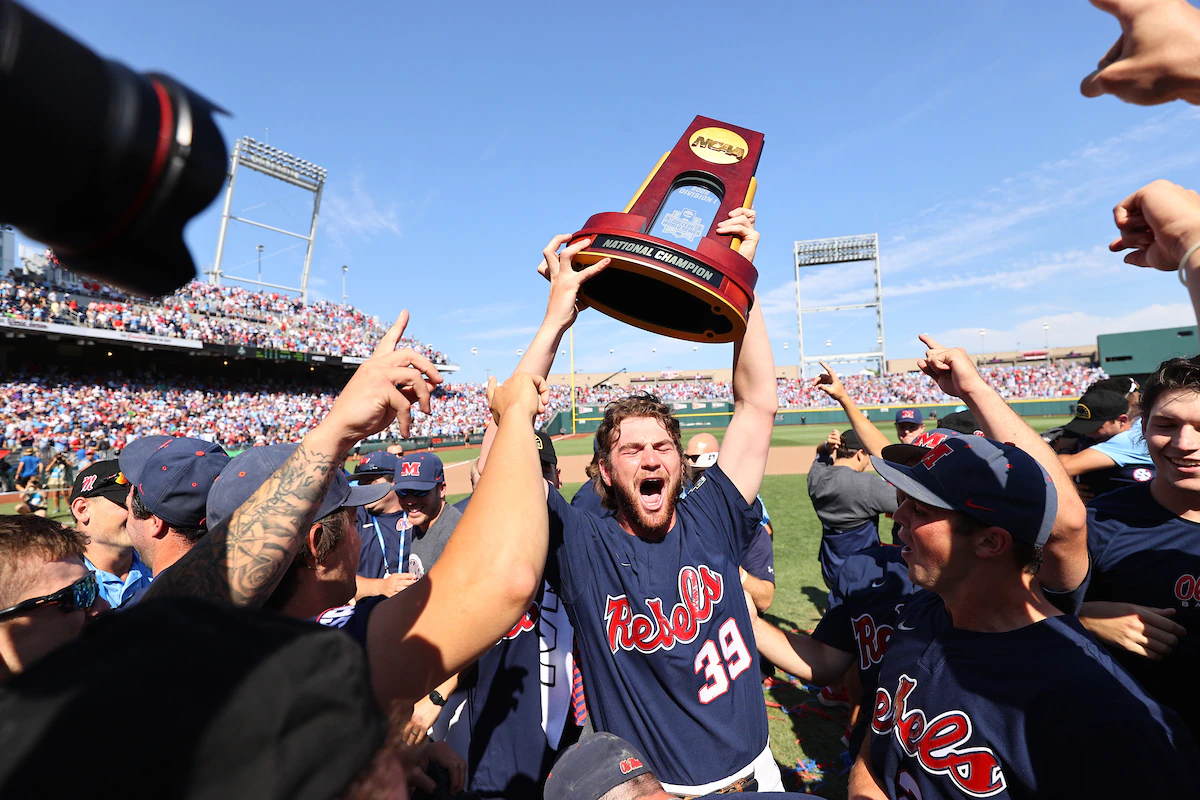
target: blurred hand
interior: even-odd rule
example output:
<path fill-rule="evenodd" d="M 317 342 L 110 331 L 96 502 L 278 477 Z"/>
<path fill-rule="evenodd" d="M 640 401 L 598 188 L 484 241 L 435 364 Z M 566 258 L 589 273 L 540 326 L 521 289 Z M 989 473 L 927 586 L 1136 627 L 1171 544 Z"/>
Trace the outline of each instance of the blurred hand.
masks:
<path fill-rule="evenodd" d="M 841 448 L 841 439 L 840 432 L 836 429 L 832 429 L 825 442 L 826 447 L 830 454 Z"/>
<path fill-rule="evenodd" d="M 1165 180 L 1156 180 L 1126 198 L 1114 208 L 1114 221 L 1121 235 L 1108 246 L 1114 252 L 1134 248 L 1134 252 L 1125 255 L 1125 263 L 1167 271 L 1176 270 L 1182 257 L 1193 244 L 1200 240 L 1200 194 Z M 1200 258 L 1193 258 L 1187 268 L 1190 278 Z"/>
<path fill-rule="evenodd" d="M 411 745 L 419 745 L 426 739 L 428 731 L 437 720 L 443 707 L 435 705 L 427 696 L 417 701 L 414 706 L 412 714 L 404 729 L 404 741 Z"/>
<path fill-rule="evenodd" d="M 489 378 L 487 389 L 488 404 L 497 425 L 505 414 L 518 414 L 530 419 L 545 411 L 549 402 L 549 386 L 543 377 L 526 373 L 515 373 L 498 387 L 494 376 Z"/>
<path fill-rule="evenodd" d="M 553 238 L 543 251 L 543 263 L 538 266 L 539 273 L 550 281 L 551 286 L 546 316 L 547 321 L 556 322 L 563 331 L 572 325 L 578 313 L 586 307 L 586 302 L 579 297 L 579 291 L 582 284 L 605 269 L 611 262 L 611 258 L 602 258 L 594 264 L 576 272 L 572 264 L 572 258 L 592 243 L 592 238 L 585 238 L 565 248 L 559 254 L 558 249 L 571 239 L 570 235 L 558 235 Z"/>
<path fill-rule="evenodd" d="M 348 448 L 359 441 L 386 428 L 396 419 L 402 436 L 406 437 L 410 434 L 411 407 L 416 402 L 424 413 L 430 413 L 430 393 L 443 379 L 430 360 L 411 349 L 395 350 L 409 319 L 408 311 L 402 311 L 396 322 L 380 342 L 371 357 L 358 368 L 339 396 L 321 426 L 327 426 Z"/>
<path fill-rule="evenodd" d="M 749 208 L 740 207 L 729 211 L 729 219 L 719 222 L 715 232 L 723 235 L 727 234 L 739 237 L 742 241 L 737 252 L 749 261 L 753 262 L 760 237 L 759 233 L 754 227 L 756 212 Z"/>
<path fill-rule="evenodd" d="M 825 370 L 825 374 L 820 375 L 815 380 L 814 387 L 825 393 L 834 400 L 840 403 L 845 400 L 849 399 L 849 395 L 836 372 L 823 362 L 819 362 L 821 367 Z"/>
<path fill-rule="evenodd" d="M 404 748 L 401 752 L 401 761 L 404 767 L 409 787 L 430 794 L 437 790 L 437 783 L 424 772 L 430 764 L 439 764 L 448 771 L 450 779 L 450 790 L 452 794 L 457 794 L 465 789 L 466 762 L 444 742 L 427 742 L 421 745 Z"/>
<path fill-rule="evenodd" d="M 956 397 L 964 398 L 973 392 L 988 388 L 986 383 L 979 374 L 972 359 L 963 348 L 946 348 L 927 335 L 920 335 L 920 339 L 928 348 L 924 358 L 917 361 L 918 368 L 935 381 L 946 394 Z"/>
<path fill-rule="evenodd" d="M 1084 78 L 1080 90 L 1087 97 L 1111 94 L 1127 102 L 1143 105 L 1159 104 L 1179 99 L 1192 103 L 1200 102 L 1200 11 L 1183 0 L 1091 0 L 1094 6 L 1117 17 L 1122 31 L 1121 36 L 1100 61 L 1097 69 Z"/>
<path fill-rule="evenodd" d="M 1175 608 L 1150 608 L 1128 603 L 1090 601 L 1083 604 L 1079 613 L 1079 620 L 1089 631 L 1104 641 L 1151 660 L 1160 660 L 1171 652 L 1178 644 L 1180 637 L 1186 636 L 1187 630 L 1171 619 L 1177 613 Z"/>
<path fill-rule="evenodd" d="M 382 594 L 389 597 L 397 594 L 415 583 L 419 580 L 418 576 L 406 572 L 390 574 L 383 579 Z"/>

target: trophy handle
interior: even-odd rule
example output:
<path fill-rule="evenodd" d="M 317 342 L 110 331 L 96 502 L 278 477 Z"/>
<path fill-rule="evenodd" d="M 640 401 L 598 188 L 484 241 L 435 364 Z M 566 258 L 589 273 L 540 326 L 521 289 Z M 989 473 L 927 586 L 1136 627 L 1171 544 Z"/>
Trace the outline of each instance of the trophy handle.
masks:
<path fill-rule="evenodd" d="M 756 193 L 757 185 L 756 177 L 751 176 L 745 198 L 741 206 L 745 208 L 752 208 L 753 201 Z M 743 241 L 738 237 L 733 237 L 730 246 L 735 252 L 740 252 L 740 247 Z"/>

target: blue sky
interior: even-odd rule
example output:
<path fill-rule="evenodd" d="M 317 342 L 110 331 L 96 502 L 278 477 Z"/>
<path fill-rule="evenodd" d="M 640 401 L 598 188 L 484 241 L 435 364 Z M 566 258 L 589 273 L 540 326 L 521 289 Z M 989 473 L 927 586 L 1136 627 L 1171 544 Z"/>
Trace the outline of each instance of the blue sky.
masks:
<path fill-rule="evenodd" d="M 1098 333 L 1191 323 L 1191 309 L 1174 275 L 1137 270 L 1107 251 L 1114 203 L 1159 176 L 1200 189 L 1197 110 L 1179 103 L 1151 110 L 1079 95 L 1077 85 L 1120 32 L 1114 20 L 1084 2 L 890 3 L 763 2 L 751 5 L 627 3 L 154 2 L 52 2 L 31 5 L 108 57 L 173 75 L 233 113 L 220 123 L 228 141 L 253 135 L 329 169 L 312 271 L 315 297 L 341 298 L 341 264 L 347 264 L 350 302 L 385 318 L 409 307 L 412 333 L 452 356 L 468 379 L 510 371 L 542 318 L 546 288 L 534 269 L 551 235 L 573 232 L 594 212 L 620 210 L 662 152 L 670 148 L 697 113 L 760 131 L 767 139 L 758 173 L 759 289 L 778 363 L 797 362 L 792 246 L 796 239 L 880 232 L 888 357 L 916 356 L 920 331 L 977 352 L 983 326 L 987 349 L 1042 347 L 1046 321 L 1052 346 L 1093 342 Z M 576 369 L 593 372 L 708 369 L 729 365 L 730 346 L 690 344 L 648 334 L 589 311 L 576 324 Z M 253 278 L 257 244 L 264 244 L 263 280 L 295 285 L 304 251 L 292 240 L 232 223 L 224 270 Z M 285 185 L 239 176 L 234 212 L 295 231 L 307 227 L 308 198 Z M 859 352 L 875 342 L 872 315 L 805 315 L 808 352 Z M 805 306 L 861 299 L 871 280 L 866 267 L 807 269 L 801 286 Z M 214 260 L 220 200 L 189 226 L 187 239 L 201 268 Z"/>

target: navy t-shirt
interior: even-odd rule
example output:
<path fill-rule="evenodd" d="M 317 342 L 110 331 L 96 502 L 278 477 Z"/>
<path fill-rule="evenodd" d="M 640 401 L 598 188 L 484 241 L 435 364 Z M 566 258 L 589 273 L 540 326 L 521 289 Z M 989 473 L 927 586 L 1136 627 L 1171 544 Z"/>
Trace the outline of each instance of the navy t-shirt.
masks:
<path fill-rule="evenodd" d="M 412 540 L 412 528 L 403 512 L 391 514 L 371 515 L 361 506 L 357 511 L 357 521 L 361 543 L 360 559 L 357 574 L 365 578 L 378 579 L 407 571 L 408 557 Z M 385 550 L 380 550 L 381 539 Z"/>
<path fill-rule="evenodd" d="M 775 583 L 773 548 L 772 539 L 765 526 L 759 524 L 749 546 L 744 555 L 741 565 L 749 574 L 759 579 Z"/>
<path fill-rule="evenodd" d="M 1056 616 L 1012 631 L 988 633 L 955 629 L 939 595 L 921 591 L 910 600 L 900 615 L 883 662 L 871 720 L 870 755 L 873 771 L 891 798 L 1037 797 L 1066 798 L 1195 797 L 1197 748 L 1180 719 L 1145 693 L 1072 616 Z"/>
<path fill-rule="evenodd" d="M 1186 721 L 1194 736 L 1200 737 L 1200 559 L 1200 524 L 1178 517 L 1155 501 L 1148 484 L 1139 484 L 1099 497 L 1088 504 L 1088 547 L 1092 567 L 1085 597 L 1089 601 L 1121 601 L 1150 607 L 1177 609 L 1173 619 L 1187 630 L 1172 653 L 1157 662 L 1114 647 L 1113 655 L 1157 700 L 1174 708 Z"/>
<path fill-rule="evenodd" d="M 854 654 L 862 691 L 862 708 L 871 708 L 879 682 L 879 670 L 900 612 L 913 595 L 922 590 L 909 579 L 907 565 L 901 557 L 901 547 L 877 545 L 846 559 L 829 596 L 829 608 L 812 634 L 814 639 L 844 652 Z M 856 755 L 866 735 L 868 715 L 863 713 L 851 734 L 850 755 Z"/>
<path fill-rule="evenodd" d="M 662 782 L 680 785 L 700 785 L 724 778 L 749 765 L 767 746 L 767 722 L 758 657 L 737 570 L 760 520 L 719 466 L 709 469 L 676 508 L 676 522 L 661 542 L 647 542 L 625 532 L 613 516 L 599 518 L 570 507 L 557 491 L 548 492 L 552 552 L 547 562 L 547 579 L 566 604 L 580 650 L 584 680 L 597 730 L 614 733 L 632 743 L 647 759 Z"/>

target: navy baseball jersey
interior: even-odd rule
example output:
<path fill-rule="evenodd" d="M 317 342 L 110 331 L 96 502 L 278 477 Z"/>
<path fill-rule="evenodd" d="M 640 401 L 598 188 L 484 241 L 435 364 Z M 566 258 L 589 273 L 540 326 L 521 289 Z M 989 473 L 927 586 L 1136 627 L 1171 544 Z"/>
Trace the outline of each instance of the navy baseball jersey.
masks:
<path fill-rule="evenodd" d="M 955 629 L 940 597 L 929 591 L 914 595 L 900 615 L 881 668 L 871 719 L 869 754 L 874 773 L 891 798 L 1109 798 L 1194 796 L 1199 776 L 1195 772 L 1196 746 L 1177 715 L 1152 699 L 1071 616 L 1057 616 L 1008 632 L 980 632 Z"/>
<path fill-rule="evenodd" d="M 328 609 L 313 619 L 316 623 L 329 627 L 340 629 L 355 640 L 365 649 L 367 641 L 367 627 L 370 614 L 379 603 L 387 599 L 386 596 L 380 595 L 360 599 L 352 605 L 346 605 Z"/>
<path fill-rule="evenodd" d="M 676 506 L 676 522 L 661 542 L 648 542 L 625 532 L 613 516 L 598 518 L 570 507 L 557 491 L 548 492 L 552 554 L 547 563 L 547 579 L 567 605 L 581 654 L 584 681 L 596 729 L 622 736 L 644 754 L 663 783 L 696 786 L 724 779 L 750 764 L 767 746 L 767 723 L 758 656 L 737 569 L 760 520 L 719 467 L 712 467 Z"/>
<path fill-rule="evenodd" d="M 901 547 L 877 545 L 846 559 L 829 596 L 829 608 L 812 634 L 814 639 L 844 652 L 854 654 L 862 691 L 862 707 L 869 710 L 874 700 L 881 664 L 900 612 L 913 595 L 921 589 L 909 580 L 907 565 L 901 557 Z M 850 753 L 855 756 L 866 735 L 868 721 L 865 712 L 851 734 Z"/>
<path fill-rule="evenodd" d="M 1175 608 L 1174 620 L 1187 630 L 1172 653 L 1156 662 L 1118 648 L 1111 648 L 1115 657 L 1157 700 L 1174 708 L 1185 719 L 1194 736 L 1200 737 L 1200 681 L 1196 680 L 1200 664 L 1200 524 L 1176 516 L 1154 500 L 1149 484 L 1139 484 L 1112 493 L 1088 503 L 1088 547 L 1092 565 L 1085 600 L 1126 602 L 1156 608 Z"/>
<path fill-rule="evenodd" d="M 544 700 L 556 688 L 569 695 L 570 675 L 555 665 L 542 663 L 545 646 L 560 644 L 570 650 L 572 635 L 569 624 L 556 626 L 553 613 L 561 602 L 544 585 L 532 606 L 503 639 L 479 658 L 476 667 L 475 683 L 468 693 L 466 713 L 470 727 L 470 743 L 467 754 L 469 782 L 466 790 L 477 792 L 483 797 L 540 797 L 542 785 L 553 763 L 557 741 L 566 720 L 567 704 L 561 704 L 554 714 L 548 714 Z M 547 729 L 554 731 L 553 743 L 547 733 Z"/>
<path fill-rule="evenodd" d="M 570 505 L 579 510 L 601 517 L 615 513 L 602 506 L 600 496 L 596 493 L 592 481 L 588 480 L 580 486 L 570 501 Z"/>
<path fill-rule="evenodd" d="M 361 541 L 360 559 L 357 574 L 365 578 L 378 579 L 407 571 L 408 558 L 412 538 L 411 527 L 404 513 L 373 515 L 360 506 L 357 510 L 357 523 Z"/>

